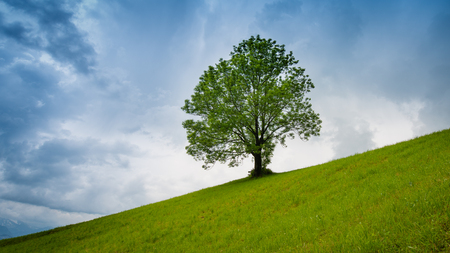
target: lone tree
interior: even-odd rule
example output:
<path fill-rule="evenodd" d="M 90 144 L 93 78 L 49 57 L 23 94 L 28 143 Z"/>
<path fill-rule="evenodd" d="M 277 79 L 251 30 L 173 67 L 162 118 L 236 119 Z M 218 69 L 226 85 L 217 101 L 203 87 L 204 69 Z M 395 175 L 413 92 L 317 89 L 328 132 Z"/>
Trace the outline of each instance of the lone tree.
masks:
<path fill-rule="evenodd" d="M 187 113 L 198 116 L 197 120 L 190 119 L 183 122 L 183 126 L 186 130 L 189 144 L 186 148 L 188 154 L 193 156 L 197 160 L 205 161 L 203 168 L 208 169 L 216 162 L 227 163 L 231 167 L 237 166 L 242 160 L 251 154 L 254 159 L 254 168 L 251 174 L 254 178 L 264 174 L 272 156 L 277 143 L 285 146 L 286 137 L 293 139 L 296 133 L 301 140 L 307 140 L 312 136 L 318 136 L 321 128 L 319 116 L 311 108 L 310 99 L 304 95 L 315 87 L 302 68 L 293 66 L 298 63 L 290 51 L 287 55 L 283 45 L 278 45 L 274 40 L 262 38 L 258 35 L 242 42 L 237 46 L 233 46 L 230 60 L 220 59 L 218 64 L 209 67 L 201 77 L 190 100 L 185 100 L 185 105 L 181 108 Z"/>

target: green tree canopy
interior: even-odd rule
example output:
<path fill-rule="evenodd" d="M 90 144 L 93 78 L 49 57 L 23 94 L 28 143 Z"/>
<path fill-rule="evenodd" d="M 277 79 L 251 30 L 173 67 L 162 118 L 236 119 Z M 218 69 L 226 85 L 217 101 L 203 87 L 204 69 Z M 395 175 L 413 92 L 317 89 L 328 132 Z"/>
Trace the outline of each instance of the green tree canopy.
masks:
<path fill-rule="evenodd" d="M 242 42 L 238 46 L 234 46 L 229 60 L 220 59 L 218 64 L 209 67 L 201 77 L 190 100 L 185 100 L 185 105 L 181 108 L 187 113 L 198 116 L 197 120 L 190 119 L 183 122 L 183 126 L 186 130 L 189 143 L 186 147 L 187 153 L 196 159 L 204 161 L 203 168 L 208 169 L 216 162 L 227 163 L 231 167 L 238 165 L 242 160 L 250 155 L 254 158 L 253 176 L 260 177 L 270 161 L 277 142 L 284 146 L 286 138 L 294 138 L 296 134 L 301 140 L 307 140 L 312 136 L 318 136 L 321 129 L 319 115 L 314 112 L 310 103 L 310 99 L 304 96 L 315 86 L 304 72 L 306 70 L 295 66 L 298 62 L 294 57 L 292 52 L 286 53 L 284 45 L 278 45 L 274 40 L 262 38 L 258 35 Z"/>

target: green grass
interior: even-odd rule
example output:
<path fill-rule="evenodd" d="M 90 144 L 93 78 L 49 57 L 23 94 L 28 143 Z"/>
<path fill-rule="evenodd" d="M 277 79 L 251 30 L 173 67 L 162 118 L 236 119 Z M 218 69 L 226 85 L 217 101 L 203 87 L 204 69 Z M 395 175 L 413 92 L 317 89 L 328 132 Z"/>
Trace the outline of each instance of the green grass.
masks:
<path fill-rule="evenodd" d="M 302 252 L 450 252 L 450 129 L 419 138 L 312 167 L 285 173 L 275 174 L 259 179 L 246 178 L 149 205 L 86 222 L 26 236 L 0 241 L 0 252 Z"/>

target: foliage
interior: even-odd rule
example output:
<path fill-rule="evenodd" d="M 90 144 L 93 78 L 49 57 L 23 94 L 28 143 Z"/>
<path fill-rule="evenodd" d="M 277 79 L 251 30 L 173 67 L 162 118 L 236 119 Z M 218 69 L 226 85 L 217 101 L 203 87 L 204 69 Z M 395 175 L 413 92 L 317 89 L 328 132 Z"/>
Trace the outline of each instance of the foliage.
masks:
<path fill-rule="evenodd" d="M 204 169 L 210 168 L 217 161 L 224 163 L 229 162 L 229 166 L 237 166 L 241 160 L 251 154 L 254 158 L 255 166 L 255 176 L 261 175 L 261 171 L 269 164 L 276 144 L 279 143 L 284 146 L 286 138 L 294 138 L 295 134 L 301 139 L 306 140 L 315 135 L 319 135 L 321 121 L 318 115 L 311 108 L 310 99 L 305 96 L 314 86 L 302 68 L 293 66 L 298 63 L 291 52 L 287 54 L 283 45 L 278 45 L 275 41 L 252 36 L 249 40 L 245 40 L 233 49 L 230 60 L 220 59 L 218 64 L 209 67 L 200 78 L 199 84 L 195 88 L 190 100 L 186 100 L 182 109 L 186 112 L 200 117 L 198 121 L 190 119 L 183 122 L 183 126 L 186 130 L 189 144 L 186 148 L 188 153 L 198 160 L 205 161 Z"/>
<path fill-rule="evenodd" d="M 17 238 L 0 240 L 0 252 L 356 252 L 450 252 L 450 129 L 420 138 L 311 167 L 285 173 L 279 173 L 256 180 L 246 178 L 149 205 L 82 223 Z"/>

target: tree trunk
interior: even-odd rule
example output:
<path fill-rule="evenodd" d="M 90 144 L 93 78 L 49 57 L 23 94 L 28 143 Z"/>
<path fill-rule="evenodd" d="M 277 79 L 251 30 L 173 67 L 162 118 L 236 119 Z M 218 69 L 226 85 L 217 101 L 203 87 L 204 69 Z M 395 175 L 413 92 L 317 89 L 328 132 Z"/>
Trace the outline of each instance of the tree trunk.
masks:
<path fill-rule="evenodd" d="M 255 153 L 254 156 L 254 172 L 255 172 L 254 176 L 256 177 L 260 177 L 262 174 L 262 158 L 261 153 Z"/>

